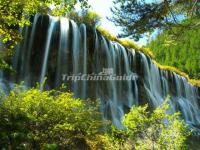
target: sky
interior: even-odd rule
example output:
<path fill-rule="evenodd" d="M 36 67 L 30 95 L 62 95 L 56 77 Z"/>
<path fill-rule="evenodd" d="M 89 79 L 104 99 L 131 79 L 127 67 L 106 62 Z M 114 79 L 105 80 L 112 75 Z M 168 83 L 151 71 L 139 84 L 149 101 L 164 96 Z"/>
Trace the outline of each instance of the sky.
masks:
<path fill-rule="evenodd" d="M 112 0 L 88 0 L 89 4 L 91 5 L 93 10 L 96 12 L 102 17 L 101 22 L 101 26 L 112 33 L 113 35 L 117 35 L 119 32 L 120 30 L 118 26 L 118 28 L 113 24 L 115 23 L 113 23 L 106 18 L 107 17 L 111 17 L 112 15 L 111 10 L 110 12 L 110 8 L 111 8 L 113 4 L 112 5 Z"/>
<path fill-rule="evenodd" d="M 115 35 L 116 35 L 120 32 L 120 28 L 115 26 L 114 23 L 113 23 L 106 18 L 106 17 L 110 17 L 112 16 L 112 12 L 110 11 L 110 7 L 111 8 L 113 4 L 112 1 L 114 0 L 88 0 L 89 4 L 91 5 L 92 9 L 102 17 L 101 22 L 101 26 L 112 34 Z M 137 42 L 136 43 L 141 46 L 146 44 L 147 40 L 146 38 L 143 38 L 141 39 Z M 152 0 L 148 0 L 150 1 Z"/>

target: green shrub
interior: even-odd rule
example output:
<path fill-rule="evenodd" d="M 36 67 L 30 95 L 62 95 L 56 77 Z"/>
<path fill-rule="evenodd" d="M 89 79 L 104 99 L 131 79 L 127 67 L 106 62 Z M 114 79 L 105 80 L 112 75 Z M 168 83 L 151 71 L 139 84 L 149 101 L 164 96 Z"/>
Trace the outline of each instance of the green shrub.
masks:
<path fill-rule="evenodd" d="M 86 101 L 78 99 L 74 99 L 72 93 L 65 92 L 67 93 L 50 90 L 52 91 L 41 91 L 37 89 L 33 88 L 27 91 L 23 91 L 18 88 L 10 92 L 8 96 L 1 96 L 0 113 L 1 118 L 0 127 L 0 149 L 47 149 L 66 148 L 73 149 L 77 147 L 91 147 L 88 143 L 95 144 L 90 141 L 95 141 L 95 138 L 102 133 L 102 127 L 106 125 L 101 120 L 101 115 L 98 111 L 98 105 L 93 101 Z"/>
<path fill-rule="evenodd" d="M 184 142 L 189 134 L 183 121 L 179 119 L 179 113 L 171 114 L 166 113 L 169 107 L 168 103 L 165 103 L 156 109 L 150 114 L 147 110 L 147 105 L 143 107 L 141 106 L 133 107 L 129 113 L 124 116 L 123 121 L 125 128 L 123 129 L 119 129 L 113 126 L 112 128 L 108 128 L 108 121 L 102 121 L 101 113 L 99 113 L 99 105 L 96 101 L 75 99 L 71 93 L 51 90 L 49 91 L 41 91 L 35 88 L 27 90 L 21 90 L 22 87 L 19 87 L 11 91 L 9 95 L 4 95 L 0 97 L 0 115 L 1 119 L 0 126 L 0 149 L 43 149 L 47 150 L 62 149 L 97 149 L 120 150 L 141 149 L 143 150 L 148 149 L 175 149 L 177 150 L 185 148 Z"/>
<path fill-rule="evenodd" d="M 153 112 L 154 113 L 149 113 L 147 110 L 147 105 L 143 106 L 135 107 L 133 107 L 129 113 L 124 116 L 123 122 L 129 133 L 130 137 L 134 143 L 133 147 L 136 149 L 148 150 L 149 149 L 159 149 L 157 150 L 163 149 L 178 150 L 185 149 L 186 147 L 185 142 L 190 133 L 187 128 L 186 124 L 181 120 L 180 119 L 179 113 L 176 113 L 172 114 L 166 113 L 169 108 L 169 106 L 166 101 L 165 103 L 156 108 Z"/>

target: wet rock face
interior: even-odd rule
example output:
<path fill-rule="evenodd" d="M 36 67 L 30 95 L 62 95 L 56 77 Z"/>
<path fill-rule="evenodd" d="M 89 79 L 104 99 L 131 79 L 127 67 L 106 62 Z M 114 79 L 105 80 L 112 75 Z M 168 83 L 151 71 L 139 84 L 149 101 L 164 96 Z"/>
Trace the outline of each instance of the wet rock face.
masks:
<path fill-rule="evenodd" d="M 200 108 L 200 87 L 198 87 L 198 97 L 197 100 Z"/>
<path fill-rule="evenodd" d="M 196 125 L 200 124 L 199 98 L 200 92 L 199 88 L 193 86 L 187 83 L 186 79 L 172 72 L 161 70 L 154 64 L 150 58 L 139 52 L 134 51 L 129 51 L 118 43 L 106 39 L 98 32 L 93 28 L 82 24 L 78 25 L 73 21 L 63 18 L 58 19 L 53 17 L 36 15 L 33 19 L 33 26 L 24 28 L 22 33 L 24 37 L 24 39 L 17 50 L 13 63 L 13 65 L 17 72 L 15 75 L 10 77 L 10 79 L 14 79 L 17 83 L 24 81 L 29 86 L 34 86 L 36 81 L 42 83 L 42 80 L 46 75 L 47 79 L 45 86 L 41 86 L 41 89 L 49 89 L 58 88 L 61 84 L 65 83 L 69 89 L 76 95 L 74 96 L 84 99 L 89 98 L 96 99 L 100 99 L 102 106 L 101 108 L 105 118 L 111 119 L 116 126 L 121 127 L 121 119 L 125 113 L 127 113 L 133 105 L 142 105 L 148 103 L 150 107 L 148 109 L 153 109 L 162 103 L 169 94 L 173 100 L 171 104 L 174 111 L 178 110 L 182 111 L 183 117 L 187 122 L 192 122 Z M 68 76 L 77 76 L 80 78 L 81 75 L 90 76 L 101 75 L 102 77 L 109 76 L 132 76 L 131 80 L 126 79 L 124 80 L 114 80 L 110 79 L 106 80 L 99 80 L 97 79 L 91 80 L 63 80 L 62 78 L 64 74 Z"/>
<path fill-rule="evenodd" d="M 150 108 L 153 109 L 153 103 L 152 105 L 151 100 L 146 91 L 144 87 L 144 81 L 140 78 L 138 81 L 138 87 L 139 99 L 140 97 L 139 101 L 139 105 L 144 105 L 148 103 Z"/>

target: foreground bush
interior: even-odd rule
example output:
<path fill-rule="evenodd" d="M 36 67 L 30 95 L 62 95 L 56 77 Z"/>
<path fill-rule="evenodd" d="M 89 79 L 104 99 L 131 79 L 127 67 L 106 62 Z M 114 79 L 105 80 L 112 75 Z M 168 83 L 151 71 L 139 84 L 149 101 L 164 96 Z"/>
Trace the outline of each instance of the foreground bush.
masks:
<path fill-rule="evenodd" d="M 41 91 L 37 89 L 31 89 L 27 91 L 22 91 L 18 88 L 10 92 L 8 96 L 1 96 L 0 113 L 1 120 L 0 123 L 0 149 L 58 149 L 75 149 L 79 147 L 86 149 L 89 149 L 90 146 L 94 146 L 100 143 L 91 142 L 97 138 L 101 138 L 100 133 L 104 124 L 101 120 L 101 116 L 98 111 L 98 107 L 93 103 L 88 101 L 84 101 L 79 99 L 74 99 L 72 94 L 68 93 L 52 91 Z"/>
<path fill-rule="evenodd" d="M 134 141 L 133 145 L 134 149 L 143 150 L 143 149 L 147 150 L 150 149 L 155 150 L 153 149 L 164 150 L 162 149 L 171 150 L 175 150 L 186 149 L 186 147 L 185 143 L 187 139 L 187 138 L 190 134 L 184 121 L 180 119 L 180 113 L 178 113 L 170 114 L 166 112 L 170 109 L 169 104 L 167 104 L 168 100 L 162 104 L 162 105 L 158 107 L 151 113 L 150 114 L 147 110 L 147 105 L 142 107 L 141 106 L 137 107 L 133 107 L 129 113 L 124 116 L 123 122 L 127 130 L 129 137 L 132 141 Z"/>
<path fill-rule="evenodd" d="M 81 150 L 83 149 L 88 150 L 92 149 L 125 150 L 137 149 L 141 150 L 158 149 L 156 150 L 164 149 L 177 150 L 185 148 L 184 144 L 188 134 L 185 124 L 179 118 L 179 113 L 171 114 L 166 114 L 166 110 L 170 107 L 165 103 L 153 111 L 153 113 L 149 113 L 146 106 L 133 107 L 128 114 L 124 115 L 123 122 L 125 128 L 121 130 L 115 127 L 109 128 L 107 121 L 103 121 L 98 107 L 99 105 L 94 101 L 75 99 L 71 93 L 67 92 L 61 92 L 52 90 L 50 91 L 41 91 L 34 88 L 24 91 L 19 88 L 15 88 L 9 95 L 1 96 L 0 103 L 0 149 L 29 149 L 46 149 L 50 150 L 59 149 L 72 149 Z"/>

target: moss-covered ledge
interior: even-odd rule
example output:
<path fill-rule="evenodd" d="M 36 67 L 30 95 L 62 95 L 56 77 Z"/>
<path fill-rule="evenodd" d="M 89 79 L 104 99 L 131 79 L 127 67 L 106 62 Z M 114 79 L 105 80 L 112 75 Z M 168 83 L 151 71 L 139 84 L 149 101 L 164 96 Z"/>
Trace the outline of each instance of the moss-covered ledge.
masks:
<path fill-rule="evenodd" d="M 160 69 L 169 71 L 174 72 L 179 75 L 182 76 L 187 79 L 188 82 L 195 86 L 196 86 L 200 87 L 200 80 L 195 79 L 191 79 L 188 74 L 182 71 L 181 71 L 177 68 L 172 66 L 168 66 L 162 65 L 157 62 L 155 57 L 152 51 L 148 48 L 140 47 L 136 44 L 135 45 L 134 41 L 127 39 L 120 39 L 110 33 L 106 30 L 101 27 L 97 27 L 97 32 L 98 30 L 101 34 L 102 35 L 109 40 L 114 41 L 119 43 L 126 48 L 131 51 L 133 49 L 135 50 L 143 53 L 152 59 L 153 63 L 159 67 Z"/>
<path fill-rule="evenodd" d="M 155 57 L 153 53 L 150 49 L 146 48 L 140 47 L 136 44 L 135 45 L 134 41 L 127 39 L 120 39 L 115 36 L 111 34 L 107 31 L 101 27 L 97 27 L 97 32 L 98 30 L 101 34 L 102 35 L 106 38 L 112 41 L 118 42 L 119 43 L 126 48 L 130 50 L 131 49 L 133 49 L 137 51 L 142 52 L 148 56 L 152 59 L 155 59 Z"/>

